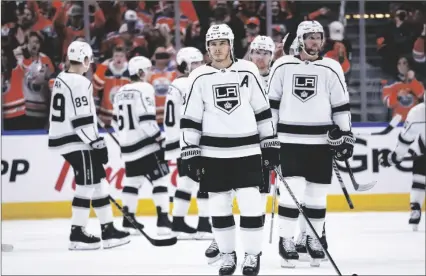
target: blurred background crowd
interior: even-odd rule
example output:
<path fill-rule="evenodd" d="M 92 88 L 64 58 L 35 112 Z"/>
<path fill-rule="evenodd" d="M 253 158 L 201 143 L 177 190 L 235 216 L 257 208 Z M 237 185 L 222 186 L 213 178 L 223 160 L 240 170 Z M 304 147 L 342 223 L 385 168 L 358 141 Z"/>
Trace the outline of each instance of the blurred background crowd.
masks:
<path fill-rule="evenodd" d="M 211 24 L 225 22 L 231 27 L 235 35 L 235 54 L 237 58 L 247 58 L 248 48 L 252 40 L 259 34 L 271 36 L 277 46 L 274 59 L 283 55 L 282 39 L 289 32 L 294 32 L 302 20 L 317 20 L 322 23 L 326 32 L 326 40 L 322 55 L 338 60 L 345 74 L 351 101 L 351 109 L 354 122 L 389 121 L 396 112 L 405 118 L 408 111 L 423 98 L 426 75 L 425 41 L 426 31 L 426 2 L 420 2 L 308 1 L 182 1 L 29 1 L 1 1 L 2 41 L 1 45 L 2 123 L 2 130 L 48 129 L 48 122 L 51 85 L 56 75 L 64 69 L 66 62 L 66 49 L 72 40 L 83 40 L 91 43 L 95 56 L 95 62 L 89 76 L 93 80 L 94 93 L 99 117 L 107 124 L 112 116 L 111 98 L 121 85 L 128 83 L 127 61 L 133 56 L 140 55 L 150 58 L 154 64 L 147 80 L 155 87 L 159 125 L 162 124 L 163 107 L 169 84 L 178 76 L 175 60 L 176 51 L 185 46 L 193 46 L 205 53 L 205 33 Z"/>

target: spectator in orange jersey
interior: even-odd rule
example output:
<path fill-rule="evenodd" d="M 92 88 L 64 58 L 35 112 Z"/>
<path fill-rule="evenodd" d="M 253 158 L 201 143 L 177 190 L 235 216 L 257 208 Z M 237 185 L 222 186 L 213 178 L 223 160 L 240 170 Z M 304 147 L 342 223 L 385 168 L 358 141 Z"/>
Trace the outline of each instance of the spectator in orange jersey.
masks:
<path fill-rule="evenodd" d="M 329 26 L 329 37 L 326 41 L 324 48 L 324 56 L 331 58 L 339 62 L 342 67 L 345 77 L 346 81 L 348 81 L 348 75 L 350 71 L 351 67 L 350 61 L 351 59 L 351 53 L 352 51 L 350 42 L 344 38 L 344 27 L 342 23 L 338 21 L 333 21 Z"/>
<path fill-rule="evenodd" d="M 398 59 L 397 69 L 399 73 L 395 81 L 385 82 L 385 86 L 383 88 L 383 101 L 385 105 L 393 111 L 393 117 L 397 114 L 401 115 L 404 121 L 407 115 L 407 114 L 412 107 L 416 105 L 423 96 L 425 92 L 423 84 L 415 78 L 415 74 L 413 70 L 411 70 L 407 57 L 402 57 Z"/>
<path fill-rule="evenodd" d="M 130 82 L 130 76 L 128 70 L 128 66 L 125 49 L 123 47 L 117 46 L 113 51 L 113 55 L 111 59 L 106 59 L 103 63 L 98 65 L 96 72 L 93 76 L 94 96 L 98 111 L 99 118 L 107 125 L 110 125 L 113 114 L 112 100 L 115 94 L 119 89 L 122 86 Z"/>
<path fill-rule="evenodd" d="M 59 8 L 56 12 L 55 17 L 53 21 L 55 30 L 62 41 L 62 56 L 65 56 L 69 44 L 73 41 L 75 37 L 81 36 L 85 37 L 84 28 L 83 11 L 82 2 L 78 2 L 71 5 L 71 6 L 67 11 L 68 4 L 64 2 L 63 6 Z M 105 22 L 105 18 L 103 13 L 96 2 L 90 2 L 94 4 L 89 5 L 89 12 L 90 10 L 94 11 L 92 19 L 91 17 L 90 30 L 91 33 L 95 33 L 98 29 L 102 28 Z"/>
<path fill-rule="evenodd" d="M 171 59 L 171 55 L 167 51 L 166 47 L 158 47 L 154 54 L 153 59 L 153 66 L 147 80 L 154 87 L 156 94 L 157 120 L 158 124 L 162 125 L 164 114 L 164 106 L 167 93 L 169 89 L 169 86 L 176 77 L 176 68 L 170 64 L 172 64 Z"/>

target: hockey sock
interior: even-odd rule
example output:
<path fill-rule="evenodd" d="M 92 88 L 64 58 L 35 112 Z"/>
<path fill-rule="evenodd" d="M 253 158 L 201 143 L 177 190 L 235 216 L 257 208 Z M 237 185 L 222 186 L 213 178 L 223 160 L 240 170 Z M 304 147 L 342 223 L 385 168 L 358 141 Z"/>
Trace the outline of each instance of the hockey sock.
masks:
<path fill-rule="evenodd" d="M 138 193 L 140 188 L 144 185 L 148 183 L 150 184 L 147 178 L 144 176 L 128 177 L 126 176 L 124 180 L 124 186 L 122 192 L 123 206 L 127 206 L 128 208 L 129 213 L 136 213 L 137 209 L 138 201 Z"/>
<path fill-rule="evenodd" d="M 197 196 L 198 214 L 199 217 L 207 217 L 208 219 L 209 215 L 208 202 L 209 197 L 207 192 L 202 192 L 198 191 Z"/>
<path fill-rule="evenodd" d="M 279 236 L 285 238 L 292 238 L 295 234 L 295 230 L 297 225 L 297 221 L 299 216 L 299 211 L 295 203 L 289 193 L 287 189 L 284 185 L 280 183 L 280 192 L 278 212 Z M 294 195 L 298 198 L 302 198 L 303 193 L 305 188 L 305 180 L 300 177 L 285 177 L 286 183 L 287 183 Z"/>
<path fill-rule="evenodd" d="M 177 187 L 173 201 L 173 209 L 172 213 L 173 217 L 183 217 L 187 215 L 190 204 L 191 197 L 192 191 L 194 187 L 195 182 L 188 177 L 185 176 L 183 177 L 178 178 L 178 187 Z"/>
<path fill-rule="evenodd" d="M 113 215 L 111 206 L 109 198 L 109 185 L 106 181 L 105 179 L 102 179 L 100 184 L 95 184 L 94 187 L 94 191 L 92 197 L 92 207 L 93 207 L 98 218 L 101 224 L 104 224 L 109 223 L 113 221 Z"/>
<path fill-rule="evenodd" d="M 426 180 L 424 175 L 417 174 L 413 174 L 413 182 L 412 187 L 410 193 L 410 203 L 417 203 L 421 206 L 422 206 L 424 201 L 425 195 Z"/>
<path fill-rule="evenodd" d="M 90 210 L 90 205 L 91 199 L 94 189 L 92 186 L 85 186 L 77 184 L 74 196 L 72 203 L 72 215 L 71 224 L 84 227 L 86 226 L 89 218 Z"/>
<path fill-rule="evenodd" d="M 327 194 L 330 184 L 320 184 L 308 182 L 306 188 L 304 197 L 305 207 L 305 213 L 309 219 L 318 235 L 321 236 L 324 224 L 326 211 Z M 313 234 L 311 229 L 307 229 L 308 234 L 312 236 Z"/>
<path fill-rule="evenodd" d="M 214 235 L 214 237 L 218 245 L 220 252 L 225 253 L 230 253 L 235 251 L 236 241 L 236 235 L 235 222 L 234 217 L 232 213 L 232 207 L 233 197 L 231 191 L 227 192 L 209 193 L 209 201 L 208 201 L 210 213 L 212 218 L 212 228 Z"/>
<path fill-rule="evenodd" d="M 155 206 L 160 209 L 162 213 L 168 213 L 169 211 L 169 207 L 170 201 L 169 203 L 168 184 L 168 178 L 169 177 L 165 176 L 153 181 L 152 180 L 153 186 L 152 195 Z"/>
<path fill-rule="evenodd" d="M 262 201 L 261 195 L 258 188 L 253 187 L 247 188 L 241 188 L 236 191 L 236 195 L 241 215 L 240 218 L 240 235 L 245 253 L 252 254 L 258 254 L 262 251 L 263 234 L 264 236 L 263 229 L 264 222 L 263 219 L 263 213 L 265 208 Z"/>

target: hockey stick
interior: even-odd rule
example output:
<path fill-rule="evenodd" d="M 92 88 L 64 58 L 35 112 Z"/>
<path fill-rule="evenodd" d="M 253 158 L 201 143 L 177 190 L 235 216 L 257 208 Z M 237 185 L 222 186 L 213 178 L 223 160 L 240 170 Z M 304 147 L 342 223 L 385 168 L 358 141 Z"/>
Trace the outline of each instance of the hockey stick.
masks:
<path fill-rule="evenodd" d="M 373 181 L 366 184 L 359 184 L 355 179 L 353 172 L 347 159 L 346 158 L 345 162 L 347 169 L 349 173 L 350 178 L 355 190 L 358 191 L 366 191 L 372 189 L 377 183 L 377 181 Z"/>
<path fill-rule="evenodd" d="M 401 121 L 402 117 L 400 114 L 396 114 L 389 123 L 386 127 L 386 128 L 378 132 L 368 133 L 360 133 L 356 135 L 360 135 L 358 136 L 366 135 L 385 135 L 391 132 Z"/>
<path fill-rule="evenodd" d="M 270 229 L 269 243 L 271 244 L 272 243 L 273 229 L 275 213 L 275 208 L 277 195 L 278 187 L 278 181 L 276 181 L 274 187 L 274 192 L 272 200 L 271 220 Z M 269 183 L 271 183 L 272 178 L 272 174 L 270 171 L 269 178 Z"/>
<path fill-rule="evenodd" d="M 274 170 L 289 193 L 297 207 L 300 213 L 302 214 L 311 230 L 314 234 L 316 239 L 320 241 L 320 238 L 318 234 L 315 230 L 312 224 L 307 216 L 303 210 L 300 204 L 282 175 L 281 172 L 278 167 L 275 167 Z M 322 248 L 325 253 L 330 261 L 337 274 L 341 276 L 342 275 L 339 269 L 330 254 L 327 249 L 325 249 L 321 242 L 320 243 Z"/>
<path fill-rule="evenodd" d="M 14 248 L 12 244 L 1 244 L 1 251 L 4 252 L 9 252 L 13 251 Z"/>
<path fill-rule="evenodd" d="M 154 239 L 149 236 L 143 229 L 139 227 L 133 219 L 129 216 L 128 215 L 126 211 L 124 211 L 122 207 L 117 203 L 115 199 L 110 196 L 108 197 L 121 212 L 126 219 L 137 229 L 139 230 L 139 231 L 152 245 L 157 246 L 169 246 L 173 245 L 177 243 L 177 238 L 175 237 L 170 238 L 166 239 Z"/>
<path fill-rule="evenodd" d="M 169 246 L 173 245 L 177 243 L 177 238 L 175 237 L 170 238 L 166 239 L 154 239 L 149 236 L 143 229 L 139 228 L 135 221 L 130 217 L 116 201 L 110 194 L 109 198 L 114 204 L 121 212 L 126 219 L 144 236 L 145 236 L 150 243 L 155 246 Z M 104 129 L 110 136 L 115 142 L 118 146 L 120 146 L 119 142 L 114 135 L 110 132 L 108 130 L 105 126 L 105 125 L 98 117 L 98 122 L 102 129 Z"/>
<path fill-rule="evenodd" d="M 333 168 L 342 190 L 348 204 L 350 209 L 354 209 L 354 207 L 351 199 L 341 176 L 334 159 L 333 160 Z"/>

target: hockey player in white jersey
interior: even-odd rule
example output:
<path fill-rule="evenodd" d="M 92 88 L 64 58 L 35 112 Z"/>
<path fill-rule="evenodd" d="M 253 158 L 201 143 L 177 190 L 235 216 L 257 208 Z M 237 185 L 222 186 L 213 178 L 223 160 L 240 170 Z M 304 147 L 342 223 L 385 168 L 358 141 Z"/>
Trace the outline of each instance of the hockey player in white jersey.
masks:
<path fill-rule="evenodd" d="M 233 52 L 234 34 L 227 24 L 220 24 L 209 27 L 206 36 L 206 48 L 212 62 L 197 68 L 190 75 L 190 89 L 185 101 L 180 127 L 182 131 L 180 143 L 181 148 L 182 168 L 191 179 L 200 182 L 200 191 L 209 193 L 209 212 L 212 218 L 213 233 L 222 255 L 222 260 L 218 275 L 233 275 L 237 265 L 235 222 L 232 212 L 233 190 L 235 191 L 241 215 L 240 220 L 241 237 L 245 256 L 242 265 L 243 275 L 255 275 L 259 273 L 263 231 L 263 209 L 259 187 L 264 185 L 262 177 L 262 165 L 271 169 L 279 163 L 279 144 L 274 132 L 271 112 L 258 69 L 252 62 L 244 60 L 235 60 Z"/>
<path fill-rule="evenodd" d="M 264 80 L 265 88 L 266 90 L 268 84 L 270 69 L 275 51 L 275 44 L 271 38 L 267 36 L 263 36 L 259 35 L 251 42 L 250 47 L 249 60 L 255 63 L 263 80 Z"/>
<path fill-rule="evenodd" d="M 152 186 L 152 197 L 157 210 L 157 231 L 159 235 L 167 235 L 171 233 L 171 223 L 168 217 L 169 208 L 168 179 L 169 168 L 167 164 L 164 160 L 164 150 L 161 146 L 161 132 L 156 120 L 155 91 L 151 84 L 145 82 L 146 75 L 152 65 L 150 60 L 142 56 L 138 56 L 132 58 L 129 62 L 128 68 L 130 75 L 131 83 L 122 86 L 116 94 L 113 100 L 113 105 L 115 126 L 117 130 L 119 143 L 121 148 L 121 156 L 125 164 L 126 174 L 122 193 L 123 199 L 123 208 L 134 220 L 137 209 L 139 189 L 144 185 Z M 127 229 L 135 228 L 126 218 L 123 218 L 123 227 Z"/>
<path fill-rule="evenodd" d="M 60 73 L 56 78 L 53 85 L 50 112 L 49 140 L 48 144 L 50 149 L 62 155 L 72 166 L 75 174 L 76 186 L 74 197 L 72 203 L 72 222 L 69 249 L 76 250 L 99 249 L 101 245 L 100 238 L 94 236 L 85 232 L 90 212 L 90 204 L 93 207 L 101 224 L 103 248 L 110 248 L 129 243 L 129 233 L 117 230 L 113 224 L 113 216 L 109 198 L 109 185 L 105 179 L 106 175 L 103 165 L 108 162 L 108 151 L 103 138 L 99 136 L 97 127 L 96 110 L 93 97 L 93 88 L 91 83 L 83 74 L 87 72 L 93 59 L 92 49 L 86 42 L 74 41 L 68 46 L 67 55 L 70 65 L 68 70 Z"/>
<path fill-rule="evenodd" d="M 178 70 L 182 75 L 175 79 L 171 84 L 166 98 L 164 124 L 166 140 L 166 147 L 165 156 L 166 160 L 176 160 L 179 176 L 177 179 L 177 186 L 173 203 L 173 214 L 172 231 L 177 235 L 178 239 L 189 239 L 193 238 L 200 239 L 212 239 L 212 232 L 208 212 L 208 193 L 198 191 L 197 196 L 197 201 L 199 216 L 198 225 L 196 229 L 186 224 L 184 217 L 187 215 L 190 203 L 192 192 L 198 190 L 199 184 L 188 177 L 182 172 L 181 165 L 179 141 L 180 137 L 180 121 L 184 95 L 188 93 L 189 88 L 188 75 L 190 72 L 203 64 L 203 55 L 199 50 L 193 47 L 184 47 L 177 54 L 176 59 L 178 66 Z"/>
<path fill-rule="evenodd" d="M 418 104 L 411 109 L 408 114 L 403 129 L 399 135 L 397 145 L 393 152 L 387 155 L 382 153 L 380 157 L 380 162 L 383 166 L 388 167 L 400 163 L 409 149 L 411 144 L 417 139 L 419 144 L 419 148 L 422 154 L 413 161 L 413 181 L 410 196 L 410 200 L 411 214 L 409 220 L 409 224 L 413 226 L 413 230 L 417 232 L 421 217 L 421 210 L 425 197 L 426 173 L 426 157 L 425 138 L 426 120 L 425 116 L 426 112 L 425 107 L 425 102 Z"/>
<path fill-rule="evenodd" d="M 304 202 L 306 215 L 310 218 L 316 232 L 321 234 L 326 212 L 326 197 L 332 178 L 332 166 L 333 158 L 344 160 L 352 157 L 354 140 L 351 130 L 351 121 L 349 105 L 349 98 L 341 66 L 334 60 L 320 57 L 319 53 L 324 42 L 324 32 L 322 27 L 317 21 L 303 21 L 298 27 L 296 37 L 300 54 L 295 56 L 290 55 L 279 58 L 272 67 L 268 91 L 274 121 L 281 144 L 281 153 L 280 157 L 282 173 L 294 194 Z M 285 187 L 281 184 L 279 203 L 279 252 L 282 259 L 281 265 L 288 268 L 296 265 L 290 261 L 300 259 L 295 247 L 293 238 L 299 212 Z M 309 228 L 306 239 L 306 248 L 313 261 L 311 265 L 319 265 L 319 259 L 324 259 L 324 253 L 320 244 Z"/>

